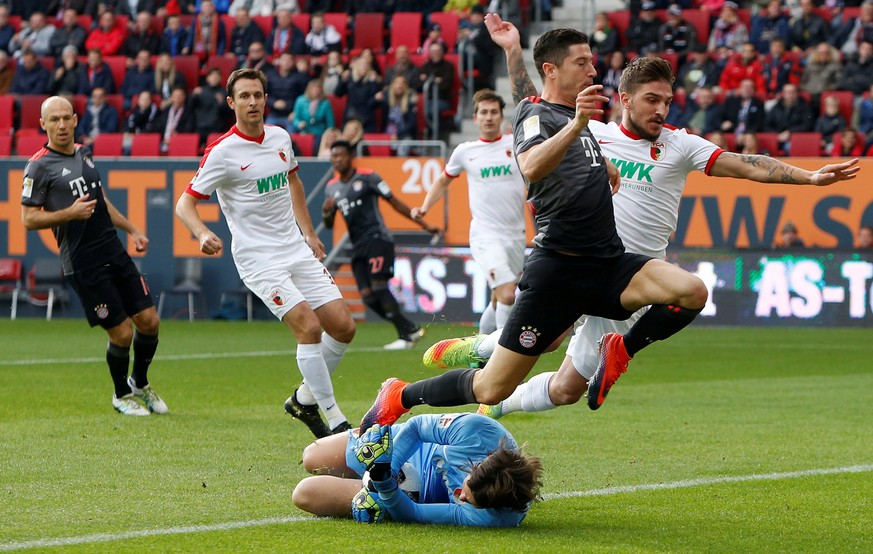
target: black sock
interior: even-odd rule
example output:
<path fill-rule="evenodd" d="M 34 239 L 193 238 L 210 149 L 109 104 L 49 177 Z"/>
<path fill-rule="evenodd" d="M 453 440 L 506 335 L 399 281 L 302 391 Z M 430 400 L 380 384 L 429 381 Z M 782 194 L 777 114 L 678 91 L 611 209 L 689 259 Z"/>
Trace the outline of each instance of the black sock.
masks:
<path fill-rule="evenodd" d="M 439 376 L 408 384 L 401 393 L 401 402 L 404 408 L 410 408 L 418 405 L 425 404 L 436 407 L 451 406 L 458 406 L 477 402 L 473 390 L 473 378 L 478 369 L 465 369 L 461 368 L 445 372 Z"/>
<path fill-rule="evenodd" d="M 632 327 L 624 337 L 624 344 L 629 356 L 633 357 L 637 352 L 653 342 L 666 339 L 690 324 L 703 309 L 690 309 L 674 305 L 653 305 Z"/>
<path fill-rule="evenodd" d="M 107 348 L 106 359 L 114 385 L 116 397 L 120 398 L 132 392 L 127 381 L 129 361 L 129 348 L 122 347 L 109 342 Z"/>
<path fill-rule="evenodd" d="M 418 331 L 418 326 L 405 316 L 392 293 L 387 289 L 377 289 L 373 291 L 373 295 L 381 305 L 385 318 L 393 323 L 400 337 L 404 339 L 409 340 L 412 334 Z"/>
<path fill-rule="evenodd" d="M 365 305 L 376 313 L 382 318 L 388 320 L 387 316 L 380 301 L 375 295 L 371 293 L 372 294 L 362 295 L 362 300 Z"/>
<path fill-rule="evenodd" d="M 142 388 L 148 385 L 148 379 L 147 374 L 158 344 L 158 335 L 144 335 L 135 330 L 133 341 L 133 348 L 134 356 L 132 374 L 137 388 Z"/>

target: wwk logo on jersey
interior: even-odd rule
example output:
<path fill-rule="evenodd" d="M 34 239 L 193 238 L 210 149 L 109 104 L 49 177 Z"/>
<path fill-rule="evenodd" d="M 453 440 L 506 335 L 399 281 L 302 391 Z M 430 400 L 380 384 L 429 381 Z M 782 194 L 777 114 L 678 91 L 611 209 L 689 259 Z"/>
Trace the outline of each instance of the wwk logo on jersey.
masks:
<path fill-rule="evenodd" d="M 614 165 L 619 169 L 622 179 L 628 179 L 640 181 L 645 181 L 649 183 L 653 183 L 650 173 L 655 166 L 638 162 L 633 162 L 614 158 L 610 158 Z M 661 156 L 663 156 L 664 149 L 661 149 Z M 652 155 L 654 158 L 654 151 Z"/>
<path fill-rule="evenodd" d="M 483 179 L 491 177 L 512 176 L 511 164 L 503 165 L 487 167 L 480 168 L 480 174 Z"/>
<path fill-rule="evenodd" d="M 257 179 L 258 194 L 263 195 L 275 191 L 283 189 L 288 186 L 288 181 L 287 172 L 282 172 L 271 176 Z"/>

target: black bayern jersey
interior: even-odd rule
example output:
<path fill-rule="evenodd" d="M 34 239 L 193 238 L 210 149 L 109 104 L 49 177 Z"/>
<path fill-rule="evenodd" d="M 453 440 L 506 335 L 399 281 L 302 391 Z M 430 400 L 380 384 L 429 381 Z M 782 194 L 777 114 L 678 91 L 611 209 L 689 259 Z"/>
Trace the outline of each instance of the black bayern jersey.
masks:
<path fill-rule="evenodd" d="M 616 230 L 611 194 L 605 159 L 596 140 L 587 127 L 569 149 L 557 168 L 539 181 L 529 183 L 528 202 L 535 215 L 537 231 L 534 242 L 538 247 L 592 257 L 609 258 L 621 255 L 625 251 Z M 522 153 L 554 136 L 575 117 L 575 108 L 548 102 L 534 96 L 522 100 L 516 108 L 513 128 L 516 155 Z"/>
<path fill-rule="evenodd" d="M 374 238 L 378 238 L 392 242 L 392 238 L 385 224 L 379 208 L 379 197 L 387 199 L 392 197 L 391 190 L 378 174 L 369 169 L 357 168 L 348 181 L 342 181 L 339 176 L 334 177 L 326 186 L 326 194 L 334 199 L 336 203 L 336 208 L 344 217 L 352 244 L 356 247 Z"/>
<path fill-rule="evenodd" d="M 76 199 L 87 195 L 89 200 L 97 200 L 94 213 L 89 219 L 69 221 L 52 229 L 59 246 L 64 273 L 68 275 L 83 270 L 99 266 L 125 252 L 113 225 L 102 190 L 100 175 L 93 162 L 90 148 L 82 145 L 76 145 L 74 154 L 69 155 L 44 147 L 31 157 L 24 171 L 21 203 L 27 206 L 40 207 L 49 212 L 62 210 L 72 205 Z"/>

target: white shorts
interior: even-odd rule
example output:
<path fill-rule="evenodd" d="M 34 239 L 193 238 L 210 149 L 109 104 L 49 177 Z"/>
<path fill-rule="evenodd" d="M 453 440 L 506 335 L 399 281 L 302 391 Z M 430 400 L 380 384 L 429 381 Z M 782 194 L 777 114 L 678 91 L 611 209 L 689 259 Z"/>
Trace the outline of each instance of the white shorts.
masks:
<path fill-rule="evenodd" d="M 515 240 L 508 240 L 504 238 L 471 238 L 470 246 L 473 259 L 484 271 L 488 284 L 491 289 L 504 284 L 517 282 L 524 266 L 526 242 L 524 238 Z"/>
<path fill-rule="evenodd" d="M 297 260 L 287 266 L 271 267 L 243 279 L 246 286 L 257 295 L 279 320 L 299 303 L 306 301 L 314 310 L 334 300 L 343 298 L 331 275 L 322 263 L 311 255 Z"/>
<path fill-rule="evenodd" d="M 604 334 L 611 332 L 625 334 L 640 317 L 648 311 L 648 305 L 634 313 L 629 319 L 622 321 L 587 316 L 578 322 L 567 348 L 566 355 L 571 357 L 575 368 L 579 374 L 587 380 L 591 378 L 597 369 L 599 363 L 598 342 Z"/>

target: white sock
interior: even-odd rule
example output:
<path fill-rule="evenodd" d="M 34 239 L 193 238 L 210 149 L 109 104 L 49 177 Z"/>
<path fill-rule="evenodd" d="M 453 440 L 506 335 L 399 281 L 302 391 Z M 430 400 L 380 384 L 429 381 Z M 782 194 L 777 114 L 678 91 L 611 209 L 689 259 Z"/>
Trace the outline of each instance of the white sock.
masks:
<path fill-rule="evenodd" d="M 479 334 L 489 334 L 497 328 L 496 321 L 496 313 L 493 304 L 489 301 L 485 309 L 480 317 L 479 326 Z"/>
<path fill-rule="evenodd" d="M 499 328 L 492 332 L 478 345 L 477 352 L 479 356 L 488 359 L 492 356 L 500 336 L 502 332 L 502 328 Z"/>
<path fill-rule="evenodd" d="M 512 308 L 512 304 L 505 304 L 498 302 L 496 306 L 495 319 L 496 324 L 496 328 L 500 329 L 504 327 L 507 321 Z"/>
<path fill-rule="evenodd" d="M 349 344 L 340 342 L 334 339 L 324 331 L 322 334 L 321 352 L 327 366 L 328 372 L 332 375 L 336 368 L 340 363 Z M 305 380 L 297 391 L 297 400 L 300 404 L 307 405 L 312 405 L 316 403 L 316 399 L 312 394 Z"/>
<path fill-rule="evenodd" d="M 552 377 L 557 372 L 547 372 L 536 375 L 527 382 L 520 385 L 515 390 L 510 396 L 502 402 L 502 414 L 506 414 L 519 411 L 532 412 L 546 411 L 556 407 L 550 399 L 548 390 L 550 381 Z"/>
<path fill-rule="evenodd" d="M 321 351 L 321 344 L 298 344 L 297 351 L 297 361 L 299 369 L 304 378 L 304 383 L 328 420 L 328 426 L 332 428 L 346 420 L 336 403 L 329 372 Z M 298 401 L 301 401 L 300 396 L 298 390 Z"/>

